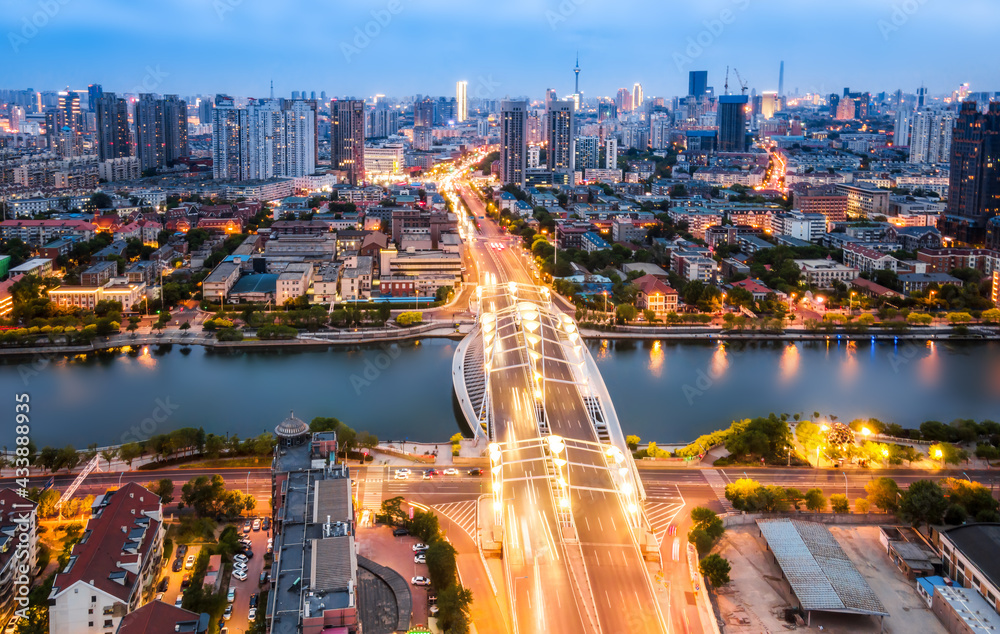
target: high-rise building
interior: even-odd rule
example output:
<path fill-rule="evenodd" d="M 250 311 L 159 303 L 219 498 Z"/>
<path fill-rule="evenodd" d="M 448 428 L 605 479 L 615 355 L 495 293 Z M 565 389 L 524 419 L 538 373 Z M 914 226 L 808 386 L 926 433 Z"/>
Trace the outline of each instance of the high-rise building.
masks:
<path fill-rule="evenodd" d="M 97 134 L 98 156 L 100 161 L 129 157 L 133 154 L 128 113 L 128 105 L 125 99 L 117 97 L 115 93 L 103 93 L 94 104 L 97 122 Z"/>
<path fill-rule="evenodd" d="M 708 71 L 689 71 L 689 89 L 688 94 L 689 96 L 700 97 L 704 96 L 707 92 Z"/>
<path fill-rule="evenodd" d="M 549 102 L 558 100 L 558 92 L 554 89 L 547 89 L 546 92 L 545 103 L 547 109 Z"/>
<path fill-rule="evenodd" d="M 369 110 L 366 116 L 366 138 L 383 138 L 397 134 L 400 126 L 398 110 L 389 107 L 384 102 L 380 102 L 373 109 Z"/>
<path fill-rule="evenodd" d="M 926 104 L 928 93 L 928 89 L 922 85 L 917 91 L 917 107 L 920 108 L 928 104 Z"/>
<path fill-rule="evenodd" d="M 599 139 L 595 136 L 581 136 L 575 138 L 574 147 L 574 170 L 593 169 L 599 167 L 599 150 L 600 146 Z"/>
<path fill-rule="evenodd" d="M 617 104 L 612 101 L 605 101 L 601 100 L 598 105 L 598 122 L 600 123 L 609 120 L 613 120 L 617 119 Z"/>
<path fill-rule="evenodd" d="M 20 132 L 26 120 L 25 117 L 25 110 L 23 107 L 16 105 L 11 105 L 9 111 L 9 128 L 12 133 L 16 133 Z"/>
<path fill-rule="evenodd" d="M 251 101 L 246 108 L 236 109 L 230 96 L 218 95 L 213 112 L 213 177 L 217 179 L 248 180 L 305 176 L 315 172 L 316 143 L 315 135 L 316 127 L 314 102 L 301 100 L 284 102 L 277 100 Z"/>
<path fill-rule="evenodd" d="M 500 169 L 500 178 L 503 185 L 514 184 L 523 189 L 525 182 L 526 160 L 526 132 L 528 103 L 524 101 L 503 100 L 501 103 L 500 120 L 501 148 Z"/>
<path fill-rule="evenodd" d="M 167 166 L 171 166 L 182 158 L 189 156 L 187 117 L 187 104 L 185 100 L 180 99 L 178 95 L 164 95 L 163 101 L 164 133 L 164 157 Z"/>
<path fill-rule="evenodd" d="M 88 87 L 88 108 L 90 112 L 96 112 L 97 104 L 103 94 L 103 87 L 99 84 L 90 84 Z"/>
<path fill-rule="evenodd" d="M 762 92 L 761 99 L 761 114 L 764 119 L 773 119 L 775 112 L 780 110 L 778 94 L 775 92 Z"/>
<path fill-rule="evenodd" d="M 637 110 L 641 109 L 644 103 L 644 96 L 643 89 L 641 83 L 637 82 L 633 85 L 633 90 L 632 99 L 633 109 Z"/>
<path fill-rule="evenodd" d="M 80 106 L 80 97 L 77 92 L 68 90 L 57 92 L 55 109 L 46 111 L 46 134 L 49 148 L 64 159 L 83 155 L 83 124 Z"/>
<path fill-rule="evenodd" d="M 540 167 L 540 146 L 536 145 L 529 145 L 527 149 L 527 167 L 530 169 L 536 169 Z"/>
<path fill-rule="evenodd" d="M 433 100 L 428 98 L 415 103 L 414 106 L 414 127 L 433 127 L 435 119 L 435 105 Z"/>
<path fill-rule="evenodd" d="M 468 103 L 467 99 L 468 85 L 468 81 L 458 81 L 456 87 L 457 113 L 456 119 L 460 123 L 465 122 L 468 118 Z"/>
<path fill-rule="evenodd" d="M 207 124 L 211 124 L 213 120 L 212 114 L 213 106 L 213 101 L 211 97 L 203 96 L 198 101 L 198 115 L 200 124 L 204 125 Z"/>
<path fill-rule="evenodd" d="M 176 95 L 166 95 L 161 99 L 152 94 L 142 93 L 135 107 L 136 143 L 136 155 L 139 159 L 140 169 L 144 171 L 170 166 L 188 155 L 187 114 L 187 104 Z"/>
<path fill-rule="evenodd" d="M 571 174 L 575 171 L 573 150 L 574 104 L 570 101 L 552 101 L 545 113 L 545 128 L 547 136 L 547 163 L 550 171 L 565 174 Z"/>
<path fill-rule="evenodd" d="M 748 101 L 747 95 L 721 95 L 718 99 L 718 125 L 719 129 L 718 152 L 743 152 L 746 148 L 746 112 Z"/>
<path fill-rule="evenodd" d="M 358 185 L 364 181 L 364 128 L 365 118 L 363 101 L 355 100 L 331 101 L 331 161 L 334 168 L 348 172 L 348 180 L 353 185 Z"/>
<path fill-rule="evenodd" d="M 913 120 L 910 144 L 909 162 L 913 164 L 942 163 L 949 161 L 951 156 L 952 134 L 954 123 L 954 114 L 950 111 L 936 111 L 928 107 L 924 107 L 917 110 Z"/>
<path fill-rule="evenodd" d="M 782 60 L 779 67 L 779 83 L 778 94 L 779 98 L 784 98 L 784 61 Z"/>
<path fill-rule="evenodd" d="M 617 138 L 613 136 L 609 136 L 605 141 L 605 165 L 606 169 L 617 169 L 617 163 L 618 143 Z"/>
<path fill-rule="evenodd" d="M 963 243 L 980 244 L 985 240 L 987 223 L 1000 214 L 1000 102 L 991 102 L 985 114 L 979 112 L 976 102 L 964 102 L 956 122 L 951 142 L 949 199 L 945 215 L 941 218 L 939 227 L 943 233 Z"/>
<path fill-rule="evenodd" d="M 898 148 L 901 147 L 909 147 L 910 143 L 910 131 L 912 112 L 901 103 L 898 107 L 894 129 L 894 136 L 893 145 Z"/>
<path fill-rule="evenodd" d="M 669 149 L 671 145 L 670 141 L 671 123 L 669 115 L 661 114 L 655 114 L 650 117 L 650 130 L 649 135 L 650 145 L 652 149 L 657 150 Z"/>
<path fill-rule="evenodd" d="M 632 111 L 632 94 L 627 88 L 622 88 L 618 90 L 616 100 L 619 112 L 626 113 Z"/>

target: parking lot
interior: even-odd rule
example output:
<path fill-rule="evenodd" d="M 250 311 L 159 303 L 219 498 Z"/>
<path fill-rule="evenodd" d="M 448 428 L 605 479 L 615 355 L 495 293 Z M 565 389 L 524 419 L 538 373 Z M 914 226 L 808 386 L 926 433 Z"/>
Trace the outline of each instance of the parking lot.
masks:
<path fill-rule="evenodd" d="M 382 525 L 372 527 L 358 527 L 357 536 L 359 547 L 359 554 L 396 571 L 409 582 L 416 576 L 428 577 L 427 565 L 413 562 L 415 554 L 411 547 L 419 541 L 412 536 L 393 537 L 392 528 Z M 409 586 L 412 599 L 412 611 L 411 624 L 426 624 L 428 620 L 428 587 L 414 586 L 411 582 Z"/>

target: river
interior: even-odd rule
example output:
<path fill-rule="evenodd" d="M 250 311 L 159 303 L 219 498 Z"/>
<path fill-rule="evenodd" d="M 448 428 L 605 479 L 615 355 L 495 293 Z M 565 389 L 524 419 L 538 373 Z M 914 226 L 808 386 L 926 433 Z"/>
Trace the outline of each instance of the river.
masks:
<path fill-rule="evenodd" d="M 38 447 L 122 443 L 183 426 L 203 427 L 208 432 L 253 435 L 272 428 L 292 411 L 307 422 L 317 416 L 335 416 L 358 430 L 369 430 L 383 439 L 443 441 L 460 429 L 451 386 L 451 361 L 457 342 L 444 339 L 426 339 L 399 345 L 313 351 L 215 353 L 199 347 L 161 350 L 149 346 L 130 353 L 119 351 L 45 361 L 6 361 L 0 364 L 0 380 L 9 410 L 0 445 L 13 446 L 15 394 L 25 392 L 31 396 L 31 436 Z M 845 342 L 682 343 L 651 341 L 589 341 L 614 401 L 625 433 L 662 443 L 691 440 L 700 434 L 728 425 L 732 419 L 774 413 L 833 414 L 845 421 L 864 416 L 912 426 L 929 419 L 948 421 L 957 418 L 1000 419 L 1000 344 Z"/>

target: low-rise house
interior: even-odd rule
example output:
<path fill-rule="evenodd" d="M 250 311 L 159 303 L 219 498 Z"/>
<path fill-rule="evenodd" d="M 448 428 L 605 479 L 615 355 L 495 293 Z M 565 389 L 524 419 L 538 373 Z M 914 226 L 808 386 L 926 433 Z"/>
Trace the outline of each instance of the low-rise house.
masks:
<path fill-rule="evenodd" d="M 730 284 L 731 288 L 740 288 L 751 293 L 754 301 L 761 301 L 765 299 L 768 294 L 777 293 L 768 287 L 758 279 L 749 279 L 749 278 Z"/>
<path fill-rule="evenodd" d="M 233 262 L 222 262 L 204 279 L 202 285 L 203 295 L 206 300 L 224 302 L 228 294 L 236 283 L 240 276 L 240 265 Z"/>
<path fill-rule="evenodd" d="M 637 301 L 637 307 L 642 310 L 652 310 L 659 318 L 671 312 L 676 312 L 679 302 L 679 294 L 660 277 L 652 274 L 648 274 L 635 279 L 633 283 L 638 288 Z"/>
<path fill-rule="evenodd" d="M 88 286 L 101 286 L 117 275 L 118 271 L 118 264 L 114 261 L 98 261 L 83 272 L 80 277 L 81 285 Z"/>
<path fill-rule="evenodd" d="M 910 273 L 897 276 L 903 287 L 904 293 L 908 294 L 912 294 L 913 292 L 926 290 L 931 284 L 960 286 L 964 283 L 959 279 L 947 274 L 941 273 Z"/>
<path fill-rule="evenodd" d="M 834 280 L 846 283 L 858 277 L 859 270 L 836 262 L 829 259 L 815 259 L 813 260 L 795 260 L 796 265 L 800 268 L 804 280 L 821 288 L 832 288 Z"/>

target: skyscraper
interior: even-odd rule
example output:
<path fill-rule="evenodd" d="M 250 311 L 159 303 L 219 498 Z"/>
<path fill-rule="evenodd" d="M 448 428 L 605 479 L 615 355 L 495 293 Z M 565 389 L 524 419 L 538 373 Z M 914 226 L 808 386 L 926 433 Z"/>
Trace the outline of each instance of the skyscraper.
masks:
<path fill-rule="evenodd" d="M 547 154 L 548 167 L 550 171 L 565 174 L 571 174 L 575 171 L 573 150 L 574 104 L 570 101 L 554 101 L 549 103 L 545 113 L 545 127 L 548 147 Z"/>
<path fill-rule="evenodd" d="M 746 111 L 748 100 L 747 95 L 723 95 L 718 97 L 718 122 L 719 132 L 718 151 L 723 152 L 744 152 L 746 147 Z"/>
<path fill-rule="evenodd" d="M 432 99 L 428 98 L 414 103 L 414 127 L 433 127 L 435 119 L 435 105 Z"/>
<path fill-rule="evenodd" d="M 372 109 L 367 112 L 366 133 L 366 138 L 382 138 L 397 134 L 400 126 L 399 121 L 399 114 L 398 110 L 389 108 L 386 103 L 380 102 Z"/>
<path fill-rule="evenodd" d="M 632 99 L 633 109 L 638 110 L 642 108 L 644 102 L 644 98 L 643 89 L 641 83 L 636 82 L 633 87 L 633 95 Z"/>
<path fill-rule="evenodd" d="M 213 123 L 212 144 L 213 178 L 220 180 L 240 180 L 243 172 L 244 150 L 248 150 L 248 139 L 244 139 L 247 113 L 245 109 L 236 109 L 232 96 L 216 95 L 214 107 L 211 111 Z"/>
<path fill-rule="evenodd" d="M 213 113 L 213 177 L 217 179 L 242 180 L 269 179 L 275 177 L 294 177 L 312 174 L 315 170 L 316 143 L 315 136 L 315 110 L 313 102 L 300 100 L 284 102 L 277 100 L 251 101 L 246 108 L 236 109 L 230 96 L 218 95 Z"/>
<path fill-rule="evenodd" d="M 780 111 L 780 101 L 777 93 L 773 92 L 764 92 L 761 96 L 761 115 L 766 119 L 773 119 L 775 112 Z"/>
<path fill-rule="evenodd" d="M 632 112 L 632 94 L 627 88 L 620 88 L 617 93 L 616 102 L 620 113 Z"/>
<path fill-rule="evenodd" d="M 97 140 L 99 160 L 103 161 L 131 156 L 132 151 L 131 135 L 128 114 L 127 100 L 117 97 L 115 93 L 102 93 L 94 104 L 97 122 Z"/>
<path fill-rule="evenodd" d="M 189 156 L 187 120 L 187 103 L 176 95 L 165 95 L 163 99 L 164 135 L 164 159 L 167 166 L 173 166 L 179 159 Z"/>
<path fill-rule="evenodd" d="M 285 152 L 278 175 L 289 177 L 298 177 L 312 175 L 316 170 L 316 112 L 313 106 L 315 102 L 311 100 L 286 103 L 283 113 L 283 120 L 284 141 L 282 145 Z"/>
<path fill-rule="evenodd" d="M 618 143 L 617 138 L 613 136 L 609 136 L 605 142 L 605 165 L 607 169 L 617 169 L 617 153 Z"/>
<path fill-rule="evenodd" d="M 778 96 L 782 98 L 784 97 L 784 63 L 783 59 L 780 63 L 779 72 L 779 79 Z"/>
<path fill-rule="evenodd" d="M 90 112 L 96 112 L 97 104 L 103 94 L 103 87 L 99 84 L 90 84 L 88 87 L 88 108 Z"/>
<path fill-rule="evenodd" d="M 704 96 L 707 92 L 708 71 L 689 71 L 689 96 L 700 97 Z"/>
<path fill-rule="evenodd" d="M 358 185 L 364 181 L 364 128 L 365 118 L 363 101 L 355 100 L 331 101 L 331 161 L 334 168 L 348 172 L 348 180 L 353 185 Z"/>
<path fill-rule="evenodd" d="M 951 142 L 949 199 L 945 215 L 941 218 L 939 227 L 943 233 L 967 244 L 981 244 L 985 240 L 987 223 L 1000 214 L 1000 102 L 990 103 L 987 113 L 981 114 L 978 110 L 976 102 L 964 102 L 956 122 Z"/>
<path fill-rule="evenodd" d="M 136 153 L 142 171 L 171 166 L 180 159 L 188 155 L 187 110 L 186 102 L 175 95 L 166 95 L 162 99 L 152 94 L 142 93 L 135 107 L 136 143 Z"/>
<path fill-rule="evenodd" d="M 581 136 L 575 138 L 574 147 L 574 169 L 583 170 L 597 168 L 599 164 L 599 139 L 595 136 Z"/>
<path fill-rule="evenodd" d="M 928 93 L 928 89 L 922 85 L 917 91 L 917 108 L 925 107 Z"/>
<path fill-rule="evenodd" d="M 952 134 L 954 123 L 954 114 L 950 111 L 936 111 L 929 107 L 918 108 L 913 120 L 912 129 L 909 141 L 910 145 L 909 160 L 910 164 L 942 163 L 947 162 L 951 156 Z"/>
<path fill-rule="evenodd" d="M 893 143 L 895 147 L 909 147 L 910 143 L 910 131 L 912 112 L 901 103 L 898 107 L 894 130 L 894 139 Z"/>
<path fill-rule="evenodd" d="M 460 123 L 465 122 L 468 118 L 468 104 L 467 99 L 468 81 L 458 81 L 456 87 L 457 113 L 456 119 Z"/>
<path fill-rule="evenodd" d="M 500 118 L 501 148 L 500 169 L 500 178 L 503 185 L 514 184 L 523 189 L 525 182 L 526 158 L 526 130 L 528 103 L 524 101 L 503 100 L 501 103 Z"/>

